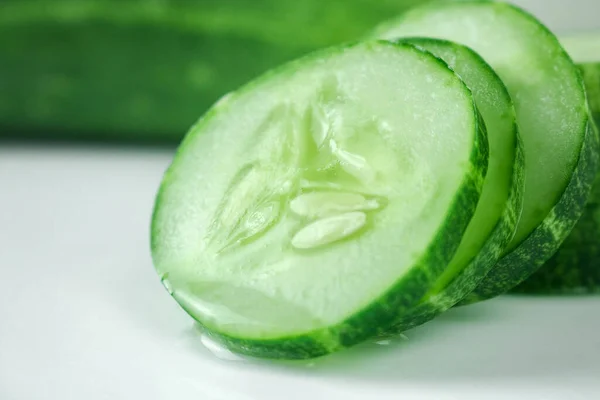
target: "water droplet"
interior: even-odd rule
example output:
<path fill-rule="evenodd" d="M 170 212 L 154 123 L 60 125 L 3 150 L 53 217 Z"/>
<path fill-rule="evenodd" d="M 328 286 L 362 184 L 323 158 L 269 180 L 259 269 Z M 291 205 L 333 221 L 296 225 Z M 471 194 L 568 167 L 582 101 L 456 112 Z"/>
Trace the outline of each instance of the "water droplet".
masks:
<path fill-rule="evenodd" d="M 222 360 L 229 361 L 244 361 L 245 359 L 241 356 L 234 353 L 216 341 L 205 334 L 201 334 L 200 340 L 204 347 L 209 351 L 216 357 Z"/>
<path fill-rule="evenodd" d="M 168 279 L 169 275 L 168 273 L 164 273 L 161 277 L 161 282 L 164 287 L 168 292 L 171 295 L 173 295 L 174 289 L 173 291 L 172 285 Z"/>

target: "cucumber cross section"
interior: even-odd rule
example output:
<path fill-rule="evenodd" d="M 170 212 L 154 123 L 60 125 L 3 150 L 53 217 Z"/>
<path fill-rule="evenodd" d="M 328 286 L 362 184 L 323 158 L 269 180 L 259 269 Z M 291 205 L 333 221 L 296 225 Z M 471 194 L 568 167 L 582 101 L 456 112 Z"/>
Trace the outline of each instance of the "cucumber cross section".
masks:
<path fill-rule="evenodd" d="M 282 66 L 247 84 L 203 116 L 187 135 L 165 175 L 156 202 L 152 225 L 152 250 L 155 267 L 177 302 L 204 327 L 207 334 L 238 353 L 261 357 L 294 359 L 315 357 L 353 345 L 390 329 L 399 314 L 412 308 L 443 273 L 457 249 L 479 202 L 488 165 L 488 142 L 486 129 L 469 88 L 443 61 L 412 45 L 373 41 L 326 49 Z"/>

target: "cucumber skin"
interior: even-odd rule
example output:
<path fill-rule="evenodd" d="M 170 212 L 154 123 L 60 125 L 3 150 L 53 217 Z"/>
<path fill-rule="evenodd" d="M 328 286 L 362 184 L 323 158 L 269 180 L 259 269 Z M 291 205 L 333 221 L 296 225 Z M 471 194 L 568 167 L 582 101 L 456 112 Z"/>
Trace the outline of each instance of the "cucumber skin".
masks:
<path fill-rule="evenodd" d="M 598 133 L 594 128 L 592 113 L 588 111 L 584 137 L 578 160 L 569 183 L 558 200 L 543 221 L 513 251 L 503 257 L 496 266 L 480 283 L 478 287 L 456 305 L 465 305 L 488 299 L 508 292 L 529 277 L 554 255 L 576 224 L 584 210 L 599 163 L 598 159 L 599 143 Z M 511 8 L 543 27 L 547 34 L 555 38 L 556 44 L 561 50 L 556 53 L 570 58 L 554 34 L 532 15 L 521 8 L 511 4 L 500 2 L 497 6 Z M 380 37 L 405 17 L 401 16 L 376 27 L 369 37 Z M 478 4 L 493 3 L 487 0 L 468 0 L 467 3 Z M 574 71 L 581 80 L 582 89 L 584 84 L 579 71 Z M 589 108 L 589 104 L 581 106 Z M 425 6 L 423 11 L 429 7 Z"/>
<path fill-rule="evenodd" d="M 555 255 L 542 267 L 523 283 L 513 289 L 513 292 L 520 293 L 554 294 L 561 293 L 569 294 L 600 293 L 600 170 L 594 183 L 590 197 L 581 218 L 569 236 Z M 588 63 L 579 65 L 583 76 L 591 109 L 597 126 L 600 126 L 600 64 Z"/>
<path fill-rule="evenodd" d="M 357 38 L 380 21 L 413 5 L 418 0 L 394 0 L 373 4 L 366 0 L 330 1 L 308 0 L 295 4 L 274 0 L 204 1 L 166 0 L 162 2 L 98 0 L 48 0 L 26 1 L 7 0 L 0 3 L 0 67 L 0 139 L 61 140 L 177 144 L 194 121 L 222 96 L 270 68 L 320 48 Z M 300 29 L 316 19 L 315 29 Z"/>
<path fill-rule="evenodd" d="M 251 357 L 286 360 L 298 360 L 316 358 L 351 347 L 373 337 L 388 335 L 391 330 L 398 331 L 388 325 L 382 326 L 380 321 L 396 321 L 398 314 L 412 310 L 417 302 L 421 299 L 432 282 L 432 277 L 435 273 L 428 270 L 430 266 L 446 266 L 457 248 L 452 243 L 457 235 L 462 236 L 475 210 L 477 203 L 472 200 L 480 195 L 487 166 L 485 148 L 474 155 L 471 174 L 464 183 L 461 193 L 455 200 L 445 225 L 434 239 L 439 244 L 437 252 L 430 252 L 423 257 L 419 266 L 415 267 L 396 285 L 367 308 L 358 312 L 338 326 L 308 333 L 301 336 L 289 337 L 267 340 L 246 340 L 221 333 L 196 319 L 209 337 L 219 342 L 233 352 Z M 450 235 L 447 230 L 453 231 Z"/>
<path fill-rule="evenodd" d="M 504 237 L 503 241 L 486 241 L 478 253 L 464 270 L 458 275 L 439 293 L 421 301 L 408 312 L 401 313 L 399 318 L 387 333 L 394 335 L 430 321 L 440 314 L 451 308 L 472 292 L 501 257 L 514 235 L 522 208 L 524 188 L 524 175 L 525 157 L 523 144 L 515 120 L 514 127 L 517 137 L 515 144 L 515 160 L 513 166 L 512 183 L 505 210 L 489 236 Z M 399 39 L 398 43 L 407 42 L 418 46 L 420 42 L 426 42 L 430 39 L 419 38 L 415 39 Z M 477 55 L 481 62 L 491 70 L 485 61 Z M 510 97 L 507 91 L 505 96 Z M 496 79 L 501 79 L 494 74 Z M 446 41 L 437 39 L 442 42 Z"/>
<path fill-rule="evenodd" d="M 509 291 L 521 283 L 539 269 L 555 254 L 581 217 L 585 209 L 585 205 L 591 193 L 592 185 L 598 169 L 600 156 L 600 138 L 594 123 L 590 118 L 582 147 L 579 160 L 573 175 L 559 202 L 555 206 L 544 220 L 518 248 L 503 257 L 498 264 L 484 279 L 481 285 L 474 291 L 462 300 L 458 305 L 465 305 L 488 299 Z"/>
<path fill-rule="evenodd" d="M 416 305 L 452 258 L 465 231 L 475 211 L 482 189 L 488 165 L 488 150 L 487 132 L 474 103 L 473 108 L 479 118 L 474 133 L 475 141 L 470 158 L 469 170 L 447 214 L 447 218 L 432 241 L 436 246 L 422 256 L 420 262 L 385 294 L 338 325 L 325 329 L 318 330 L 295 336 L 264 340 L 239 338 L 224 334 L 194 316 L 192 312 L 182 307 L 199 324 L 206 335 L 238 354 L 259 358 L 290 360 L 310 359 L 326 355 L 358 344 L 370 338 L 387 334 L 398 315 L 409 310 Z M 326 49 L 313 53 L 269 71 L 265 74 L 232 93 L 232 98 L 243 92 L 250 90 L 259 83 L 275 74 L 293 71 L 305 62 L 334 50 Z M 156 197 L 151 224 L 151 249 L 154 256 L 154 249 L 158 246 L 157 239 L 160 229 L 155 222 L 165 189 L 171 179 L 173 163 L 166 171 Z M 222 108 L 217 105 L 211 108 L 188 133 L 177 150 L 178 155 L 185 148 L 193 133 L 198 131 Z M 422 51 L 405 44 L 394 44 L 384 41 L 375 41 L 388 45 L 410 47 L 418 52 Z M 358 44 L 338 45 L 339 52 L 349 48 Z M 443 60 L 434 59 L 446 68 Z"/>
<path fill-rule="evenodd" d="M 510 239 L 505 243 L 492 243 L 488 241 L 472 261 L 472 268 L 467 268 L 446 287 L 443 292 L 429 299 L 425 302 L 421 302 L 407 313 L 403 315 L 388 332 L 393 333 L 399 333 L 428 322 L 449 309 L 467 299 L 472 295 L 473 289 L 479 285 L 483 278 L 482 274 L 488 273 L 494 261 L 499 259 Z M 520 215 L 520 210 L 518 206 L 522 204 L 524 183 L 524 170 L 518 166 L 524 166 L 525 160 L 522 142 L 519 141 L 516 155 L 513 179 L 514 184 L 508 199 L 508 207 L 493 232 L 498 235 L 504 233 L 511 239 Z"/>

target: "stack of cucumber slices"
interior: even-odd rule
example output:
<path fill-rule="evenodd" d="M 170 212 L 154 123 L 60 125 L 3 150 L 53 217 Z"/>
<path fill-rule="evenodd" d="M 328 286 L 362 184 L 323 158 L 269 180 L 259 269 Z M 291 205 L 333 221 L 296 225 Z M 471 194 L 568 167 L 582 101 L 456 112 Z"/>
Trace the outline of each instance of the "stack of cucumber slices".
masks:
<path fill-rule="evenodd" d="M 553 34 L 530 15 L 510 4 L 465 1 L 432 4 L 412 10 L 378 28 L 366 41 L 321 50 L 273 70 L 220 100 L 201 118 L 184 139 L 158 193 L 152 224 L 152 251 L 156 268 L 173 297 L 203 328 L 206 334 L 235 352 L 256 357 L 298 359 L 321 356 L 351 346 L 378 335 L 400 332 L 429 320 L 457 304 L 466 304 L 500 295 L 516 287 L 552 257 L 582 215 L 598 168 L 599 138 L 588 103 L 581 73 Z"/>
<path fill-rule="evenodd" d="M 515 292 L 530 293 L 600 293 L 600 172 L 596 177 L 584 212 L 574 229 L 554 256 L 541 268 L 525 281 L 514 289 Z M 570 55 L 578 64 L 583 76 L 591 109 L 597 126 L 600 126 L 600 33 L 570 35 L 560 39 L 561 43 Z"/>

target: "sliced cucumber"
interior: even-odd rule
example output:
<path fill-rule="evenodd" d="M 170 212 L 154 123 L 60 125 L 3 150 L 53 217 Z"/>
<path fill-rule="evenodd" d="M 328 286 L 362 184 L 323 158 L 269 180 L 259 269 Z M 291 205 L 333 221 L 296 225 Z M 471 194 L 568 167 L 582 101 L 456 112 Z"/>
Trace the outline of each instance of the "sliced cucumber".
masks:
<path fill-rule="evenodd" d="M 512 291 L 518 293 L 566 293 L 571 294 L 600 293 L 600 174 L 597 174 L 592 193 L 581 218 L 571 233 L 554 256 L 532 275 Z"/>
<path fill-rule="evenodd" d="M 471 90 L 477 105 L 486 124 L 489 141 L 489 167 L 485 180 L 481 197 L 474 216 L 469 225 L 457 252 L 448 267 L 416 307 L 409 312 L 403 314 L 393 330 L 402 331 L 425 322 L 453 306 L 474 290 L 481 281 L 499 260 L 514 235 L 522 208 L 524 175 L 524 154 L 516 123 L 516 116 L 512 100 L 505 86 L 495 72 L 477 53 L 466 47 L 449 41 L 420 38 L 401 39 L 429 52 L 444 60 L 463 80 Z"/>
<path fill-rule="evenodd" d="M 593 130 L 580 74 L 553 34 L 533 17 L 514 6 L 504 3 L 463 1 L 426 6 L 411 10 L 376 30 L 376 36 L 389 39 L 407 36 L 423 35 L 457 41 L 474 49 L 492 66 L 505 83 L 515 103 L 517 118 L 525 149 L 525 187 L 523 212 L 516 233 L 503 258 L 465 302 L 470 302 L 495 296 L 505 292 L 524 280 L 553 255 L 581 215 L 598 165 L 598 134 Z"/>
<path fill-rule="evenodd" d="M 443 272 L 458 247 L 479 199 L 487 166 L 487 137 L 469 88 L 442 61 L 405 43 L 371 42 L 325 50 L 282 67 L 249 84 L 212 109 L 190 130 L 165 176 L 156 202 L 152 227 L 152 249 L 155 266 L 176 301 L 214 337 L 238 353 L 271 358 L 305 358 L 319 356 L 351 345 L 388 330 L 398 314 L 414 306 Z"/>
<path fill-rule="evenodd" d="M 540 269 L 513 291 L 523 293 L 581 293 L 600 292 L 600 172 L 596 177 L 591 194 L 582 217 L 556 254 Z M 595 118 L 597 126 L 600 126 L 600 33 L 588 33 L 590 34 L 569 36 L 561 38 L 561 42 L 567 51 L 578 65 L 583 75 L 589 103 Z"/>

